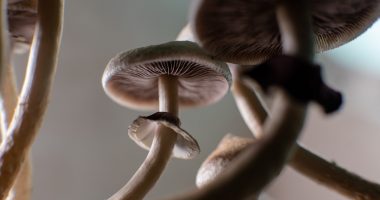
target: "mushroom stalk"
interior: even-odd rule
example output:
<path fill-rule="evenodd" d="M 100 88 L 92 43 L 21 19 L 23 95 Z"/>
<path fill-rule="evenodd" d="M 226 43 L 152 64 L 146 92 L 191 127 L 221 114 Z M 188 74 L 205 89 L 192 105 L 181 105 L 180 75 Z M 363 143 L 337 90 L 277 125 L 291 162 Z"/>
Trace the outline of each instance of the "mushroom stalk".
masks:
<path fill-rule="evenodd" d="M 332 162 L 326 160 L 314 153 L 296 143 L 296 147 L 294 155 L 291 159 L 289 165 L 299 172 L 313 180 L 334 190 L 350 198 L 371 199 L 380 199 L 380 185 L 366 180 L 357 175 L 350 172 Z M 262 127 L 268 115 L 262 103 L 257 101 L 258 97 L 255 91 L 245 85 L 239 77 L 237 70 L 238 69 L 232 68 L 232 70 L 236 70 L 236 77 L 233 82 L 232 90 L 231 90 L 236 101 L 237 106 L 244 120 L 248 127 L 257 139 L 263 136 L 259 134 L 262 130 Z"/>
<path fill-rule="evenodd" d="M 0 0 L 0 12 L 1 10 L 0 17 L 0 84 L 2 85 L 4 81 L 6 70 L 9 64 L 9 48 L 10 44 L 9 43 L 9 39 L 7 17 L 7 0 Z M 4 95 L 2 92 L 0 95 L 0 100 L 4 99 Z"/>
<path fill-rule="evenodd" d="M 38 4 L 38 23 L 28 63 L 26 76 L 18 104 L 7 133 L 7 137 L 0 147 L 0 160 L 2 164 L 0 167 L 0 200 L 5 199 L 16 178 L 22 164 L 38 131 L 42 121 L 43 116 L 46 110 L 48 101 L 49 94 L 56 68 L 58 51 L 60 44 L 63 10 L 63 0 L 41 0 Z"/>
<path fill-rule="evenodd" d="M 17 91 L 14 71 L 12 66 L 9 64 L 5 71 L 5 75 L 3 83 L 0 86 L 1 93 L 4 94 L 3 99 L 1 102 L 1 127 L 2 139 L 6 138 L 7 130 L 14 113 L 17 104 L 18 96 Z M 31 193 L 31 163 L 29 155 L 28 155 L 18 175 L 15 183 L 12 189 L 13 194 L 14 198 L 11 199 L 26 200 L 30 199 Z"/>
<path fill-rule="evenodd" d="M 108 200 L 136 200 L 143 199 L 144 197 L 150 190 L 158 180 L 165 168 L 172 154 L 172 151 L 177 138 L 177 133 L 171 129 L 161 124 L 158 127 L 154 137 L 152 145 L 146 158 L 143 163 L 125 186 L 124 186 Z M 159 76 L 159 112 L 168 112 L 176 116 L 178 115 L 178 102 L 177 81 L 177 77 L 166 75 Z"/>
<path fill-rule="evenodd" d="M 330 162 L 309 151 L 301 146 L 299 146 L 296 151 L 290 163 L 293 168 L 317 182 L 330 188 L 347 197 L 351 199 L 366 200 L 375 200 L 380 199 L 380 185 L 376 183 L 371 182 L 355 174 L 350 172 L 343 168 L 337 165 L 333 162 Z"/>
<path fill-rule="evenodd" d="M 259 144 L 248 149 L 219 177 L 216 180 L 200 190 L 174 198 L 175 199 L 203 200 L 210 199 L 243 199 L 248 196 L 254 194 L 259 194 L 269 182 L 278 175 L 292 154 L 294 149 L 294 145 L 302 129 L 306 113 L 306 104 L 301 103 L 285 93 L 282 89 L 278 89 L 275 107 L 276 115 L 265 124 L 264 131 L 267 135 L 264 136 Z M 313 44 L 311 38 L 312 31 L 311 30 L 309 1 L 278 0 L 277 16 L 280 30 L 282 36 L 283 50 L 284 54 L 294 55 L 305 59 L 311 62 L 313 57 Z M 242 182 L 248 187 L 240 187 Z"/>

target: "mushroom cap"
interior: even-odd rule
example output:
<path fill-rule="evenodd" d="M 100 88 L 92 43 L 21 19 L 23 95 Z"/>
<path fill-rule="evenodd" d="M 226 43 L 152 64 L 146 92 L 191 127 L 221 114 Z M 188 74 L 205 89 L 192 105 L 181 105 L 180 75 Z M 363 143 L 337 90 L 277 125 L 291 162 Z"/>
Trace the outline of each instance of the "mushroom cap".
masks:
<path fill-rule="evenodd" d="M 250 1 L 242 0 L 232 0 L 216 1 L 198 0 L 191 15 L 191 25 L 195 34 L 196 39 L 204 49 L 223 61 L 246 65 L 257 64 L 262 62 L 273 56 L 281 53 L 281 38 L 276 17 L 275 8 L 276 4 L 276 0 L 254 0 Z M 311 10 L 313 29 L 315 36 L 316 51 L 319 52 L 334 48 L 346 43 L 352 40 L 362 33 L 378 19 L 380 7 L 380 0 L 311 0 Z"/>
<path fill-rule="evenodd" d="M 248 138 L 237 136 L 230 134 L 226 134 L 220 142 L 217 147 L 207 158 L 202 164 L 198 171 L 196 178 L 196 183 L 197 187 L 202 187 L 207 184 L 214 180 L 217 176 L 225 170 L 234 159 L 250 145 L 254 143 L 254 138 Z"/>
<path fill-rule="evenodd" d="M 163 125 L 171 129 L 177 133 L 177 139 L 173 149 L 172 156 L 183 159 L 191 159 L 198 155 L 200 151 L 199 145 L 195 139 L 188 133 L 184 130 L 180 128 L 180 120 L 175 116 L 169 113 L 165 112 L 158 112 L 146 117 L 141 116 L 135 120 L 130 126 L 128 130 L 128 133 L 132 140 L 133 140 L 141 147 L 145 149 L 149 150 L 154 138 L 154 134 L 156 130 L 159 125 Z"/>
<path fill-rule="evenodd" d="M 122 53 L 113 58 L 108 64 L 105 70 L 102 81 L 105 92 L 114 100 L 120 104 L 128 107 L 140 109 L 157 109 L 158 105 L 158 80 L 161 75 L 169 75 L 176 76 L 178 81 L 178 106 L 189 107 L 207 105 L 215 102 L 222 98 L 226 93 L 231 83 L 231 75 L 227 65 L 215 59 L 207 54 L 195 43 L 187 41 L 176 41 L 163 44 L 140 48 Z"/>
<path fill-rule="evenodd" d="M 36 24 L 37 22 L 37 2 L 34 0 L 23 0 L 21 1 L 12 1 L 8 3 L 8 19 L 9 29 L 11 37 L 11 44 L 15 53 L 24 53 L 29 49 L 32 42 Z"/>

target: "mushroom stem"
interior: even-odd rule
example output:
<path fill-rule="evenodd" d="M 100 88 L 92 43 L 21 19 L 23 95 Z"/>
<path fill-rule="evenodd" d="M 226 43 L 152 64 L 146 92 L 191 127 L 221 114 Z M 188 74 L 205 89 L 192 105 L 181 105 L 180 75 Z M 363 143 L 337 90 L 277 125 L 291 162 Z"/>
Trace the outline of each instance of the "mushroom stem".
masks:
<path fill-rule="evenodd" d="M 12 66 L 9 64 L 5 71 L 4 81 L 0 86 L 1 93 L 4 94 L 3 99 L 1 102 L 1 127 L 2 139 L 6 138 L 7 130 L 14 113 L 17 104 L 18 98 L 14 71 Z M 31 166 L 30 155 L 28 155 L 18 175 L 15 183 L 12 189 L 15 197 L 11 199 L 26 200 L 30 199 L 31 193 Z"/>
<path fill-rule="evenodd" d="M 291 55 L 299 57 L 304 59 L 308 61 L 312 61 L 314 56 L 314 37 L 312 29 L 311 16 L 311 9 L 310 0 L 301 1 L 297 0 L 277 0 L 276 13 L 278 23 L 281 34 L 283 53 L 287 55 Z"/>
<path fill-rule="evenodd" d="M 322 158 L 310 151 L 299 145 L 290 163 L 293 168 L 317 182 L 330 188 L 347 197 L 351 199 L 364 200 L 375 200 L 380 199 L 380 185 L 376 183 L 371 182 L 355 174 L 350 172 L 343 168 L 337 165 L 333 162 L 330 162 Z"/>
<path fill-rule="evenodd" d="M 2 85 L 4 81 L 3 79 L 5 78 L 6 68 L 8 68 L 9 62 L 9 54 L 10 56 L 9 47 L 10 45 L 9 40 L 8 25 L 7 18 L 8 20 L 7 13 L 7 0 L 0 0 L 0 51 L 0 84 Z M 2 92 L 0 95 L 0 99 L 4 98 L 4 94 Z"/>
<path fill-rule="evenodd" d="M 254 194 L 259 194 L 281 171 L 293 152 L 295 143 L 302 129 L 306 113 L 306 104 L 300 102 L 294 99 L 279 88 L 277 91 L 274 108 L 276 113 L 265 125 L 264 131 L 267 135 L 255 146 L 248 149 L 219 177 L 216 180 L 200 190 L 175 198 L 174 199 L 204 200 L 209 199 L 243 199 L 248 196 Z M 312 61 L 313 55 L 313 47 L 312 40 L 306 40 L 302 37 L 311 38 L 310 8 L 308 5 L 309 1 L 301 1 L 287 0 L 279 0 L 277 13 L 280 30 L 282 36 L 282 42 L 284 47 L 283 52 L 286 54 L 302 57 L 309 61 Z M 240 187 L 242 183 L 248 187 Z"/>
<path fill-rule="evenodd" d="M 159 78 L 159 85 L 158 83 L 159 91 L 159 111 L 162 112 L 168 112 L 176 116 L 178 115 L 178 85 L 177 77 L 168 75 L 161 75 Z"/>
<path fill-rule="evenodd" d="M 0 167 L 0 200 L 5 199 L 16 178 L 22 164 L 41 125 L 42 119 L 47 107 L 48 99 L 56 67 L 58 51 L 60 44 L 62 26 L 63 6 L 63 0 L 40 0 L 38 4 L 38 22 L 28 63 L 26 76 L 18 104 L 7 133 L 7 137 L 0 147 L 0 161 L 2 164 Z"/>
<path fill-rule="evenodd" d="M 176 134 L 172 133 L 171 129 L 168 128 L 162 125 L 160 125 L 155 135 L 152 145 L 148 154 L 142 165 L 139 168 L 127 184 L 111 197 L 110 196 L 109 200 L 136 200 L 143 199 L 146 194 L 147 194 L 157 181 L 162 173 L 167 163 L 171 156 L 172 152 L 176 139 Z"/>
<path fill-rule="evenodd" d="M 255 137 L 256 138 L 261 138 L 263 135 L 263 125 L 268 115 L 268 113 L 261 102 L 259 97 L 256 92 L 251 90 L 243 81 L 241 78 L 240 73 L 236 66 L 231 65 L 230 68 L 234 75 L 231 89 L 234 99 L 242 117 L 248 127 Z"/>
<path fill-rule="evenodd" d="M 108 200 L 136 200 L 143 199 L 144 197 L 156 183 L 163 172 L 171 156 L 178 134 L 171 129 L 161 124 L 158 127 L 154 137 L 153 142 L 150 148 L 148 155 L 142 164 L 127 184 L 111 197 Z M 178 101 L 177 78 L 173 76 L 165 75 L 159 76 L 159 112 L 168 112 L 176 116 L 178 115 Z"/>
<path fill-rule="evenodd" d="M 313 180 L 334 190 L 350 198 L 369 199 L 380 199 L 380 185 L 366 180 L 357 175 L 350 172 L 332 162 L 326 160 L 314 153 L 296 143 L 296 147 L 294 155 L 291 159 L 289 165 L 299 172 Z M 262 130 L 262 127 L 268 115 L 264 107 L 262 102 L 256 101 L 258 97 L 255 91 L 247 86 L 239 77 L 238 72 L 236 72 L 237 76 L 233 81 L 233 86 L 231 90 L 236 101 L 237 106 L 244 120 L 248 127 L 255 136 L 256 138 L 263 137 L 259 134 Z M 232 70 L 238 70 L 232 67 Z"/>

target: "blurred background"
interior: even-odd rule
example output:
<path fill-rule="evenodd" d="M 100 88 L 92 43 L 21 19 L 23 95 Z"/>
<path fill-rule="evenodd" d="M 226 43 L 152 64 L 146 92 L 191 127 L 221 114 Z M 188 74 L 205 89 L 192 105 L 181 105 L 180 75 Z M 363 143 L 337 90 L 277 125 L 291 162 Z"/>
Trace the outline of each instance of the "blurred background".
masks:
<path fill-rule="evenodd" d="M 119 106 L 108 98 L 103 91 L 100 80 L 104 69 L 109 59 L 119 52 L 130 49 L 174 40 L 177 34 L 186 23 L 190 1 L 114 0 L 66 0 L 65 20 L 62 45 L 57 73 L 49 107 L 40 133 L 33 146 L 33 200 L 104 200 L 125 184 L 145 158 L 147 152 L 136 145 L 127 135 L 128 125 L 138 116 L 152 113 L 132 110 Z M 358 39 L 337 49 L 318 55 L 318 62 L 324 65 L 327 82 L 343 91 L 345 95 L 344 109 L 331 116 L 325 116 L 317 106 L 312 105 L 301 141 L 306 147 L 373 181 L 380 182 L 380 162 L 378 158 L 380 135 L 380 104 L 380 61 L 379 57 L 380 45 L 380 24 L 377 23 Z M 196 172 L 201 163 L 216 146 L 219 141 L 225 134 L 230 133 L 249 137 L 250 133 L 240 116 L 230 93 L 219 102 L 209 107 L 180 111 L 182 126 L 197 139 L 201 147 L 201 153 L 194 161 L 173 159 L 154 189 L 150 192 L 146 199 L 156 199 L 186 191 L 194 186 Z M 307 179 L 290 168 L 286 168 L 267 190 L 264 199 L 283 200 L 339 200 L 345 198 Z M 25 56 L 20 56 L 15 62 L 21 84 L 24 71 Z"/>

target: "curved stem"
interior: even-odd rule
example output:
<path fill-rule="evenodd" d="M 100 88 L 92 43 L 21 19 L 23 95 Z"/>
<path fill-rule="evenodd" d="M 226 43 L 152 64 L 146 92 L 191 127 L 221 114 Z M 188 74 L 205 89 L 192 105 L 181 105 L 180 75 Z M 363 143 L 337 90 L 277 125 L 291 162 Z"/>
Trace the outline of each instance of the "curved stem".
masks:
<path fill-rule="evenodd" d="M 7 137 L 0 147 L 0 160 L 2 164 L 0 167 L 0 199 L 3 200 L 7 195 L 16 178 L 21 166 L 40 127 L 42 119 L 47 107 L 49 94 L 56 68 L 58 51 L 60 44 L 62 26 L 63 6 L 63 0 L 40 0 L 38 4 L 38 21 L 33 43 L 28 63 L 26 76 L 18 104 L 7 133 Z"/>
<path fill-rule="evenodd" d="M 140 167 L 126 185 L 122 187 L 119 191 L 109 198 L 109 200 L 139 200 L 144 198 L 144 197 L 156 183 L 164 170 L 172 154 L 172 151 L 177 138 L 177 133 L 171 129 L 163 125 L 159 125 L 155 134 L 152 145 L 146 158 Z M 159 112 L 168 112 L 174 115 L 178 116 L 178 102 L 177 79 L 176 77 L 167 75 L 162 75 L 159 79 Z"/>
<path fill-rule="evenodd" d="M 298 144 L 296 144 L 295 152 L 289 163 L 294 169 L 313 180 L 350 198 L 355 199 L 380 199 L 380 185 L 366 180 L 355 174 L 348 171 L 332 162 L 326 160 L 314 153 Z M 247 124 L 252 133 L 256 136 L 262 129 L 257 127 L 262 126 L 268 115 L 269 114 L 257 111 L 264 110 L 263 103 L 259 103 L 251 100 L 254 95 L 256 100 L 257 98 L 255 91 L 245 85 L 239 78 L 235 78 L 233 85 L 236 85 L 232 91 L 235 98 L 240 100 L 235 102 L 244 120 Z"/>
<path fill-rule="evenodd" d="M 326 186 L 351 199 L 360 200 L 375 200 L 380 199 L 380 185 L 366 180 L 357 175 L 352 173 L 337 165 L 333 162 L 330 162 L 322 158 L 310 151 L 306 149 L 301 146 L 299 146 L 290 163 L 293 168 L 317 182 Z"/>
<path fill-rule="evenodd" d="M 2 102 L 1 100 L 1 133 L 5 133 L 4 134 L 3 138 L 5 138 L 10 121 L 13 117 L 15 109 L 17 104 L 18 98 L 16 83 L 14 71 L 12 66 L 8 65 L 7 69 L 5 71 L 5 75 L 3 83 L 0 86 L 1 93 L 5 95 Z M 16 181 L 12 189 L 14 197 L 13 199 L 22 200 L 26 200 L 30 199 L 31 195 L 31 164 L 30 155 L 28 155 L 21 169 L 19 174 L 17 176 Z"/>
<path fill-rule="evenodd" d="M 7 13 L 7 0 L 0 0 L 0 85 L 2 85 L 4 81 L 6 70 L 8 68 L 10 59 L 9 56 L 9 49 L 10 43 L 9 45 L 8 25 L 7 18 L 8 20 Z M 1 99 L 1 102 L 5 95 L 2 93 L 0 93 L 0 101 Z"/>
<path fill-rule="evenodd" d="M 176 133 L 173 133 L 172 130 L 162 125 L 160 125 L 155 135 L 152 145 L 148 154 L 142 165 L 139 168 L 127 184 L 111 197 L 110 196 L 109 200 L 138 200 L 143 198 L 149 191 L 154 185 L 159 178 L 163 171 L 167 163 L 171 156 L 173 147 L 176 140 Z"/>
<path fill-rule="evenodd" d="M 276 114 L 265 124 L 264 132 L 267 134 L 262 138 L 261 142 L 247 150 L 220 176 L 213 182 L 207 185 L 206 187 L 192 193 L 183 195 L 174 199 L 204 200 L 209 199 L 243 199 L 248 196 L 254 194 L 259 194 L 270 181 L 279 174 L 293 152 L 295 143 L 303 126 L 306 113 L 306 105 L 299 102 L 286 94 L 282 90 L 278 90 L 275 107 Z M 313 47 L 311 37 L 310 8 L 307 1 L 279 0 L 278 2 L 277 17 L 282 38 L 283 48 L 283 53 L 302 57 L 310 61 L 313 59 Z M 248 187 L 241 187 L 242 182 Z"/>

